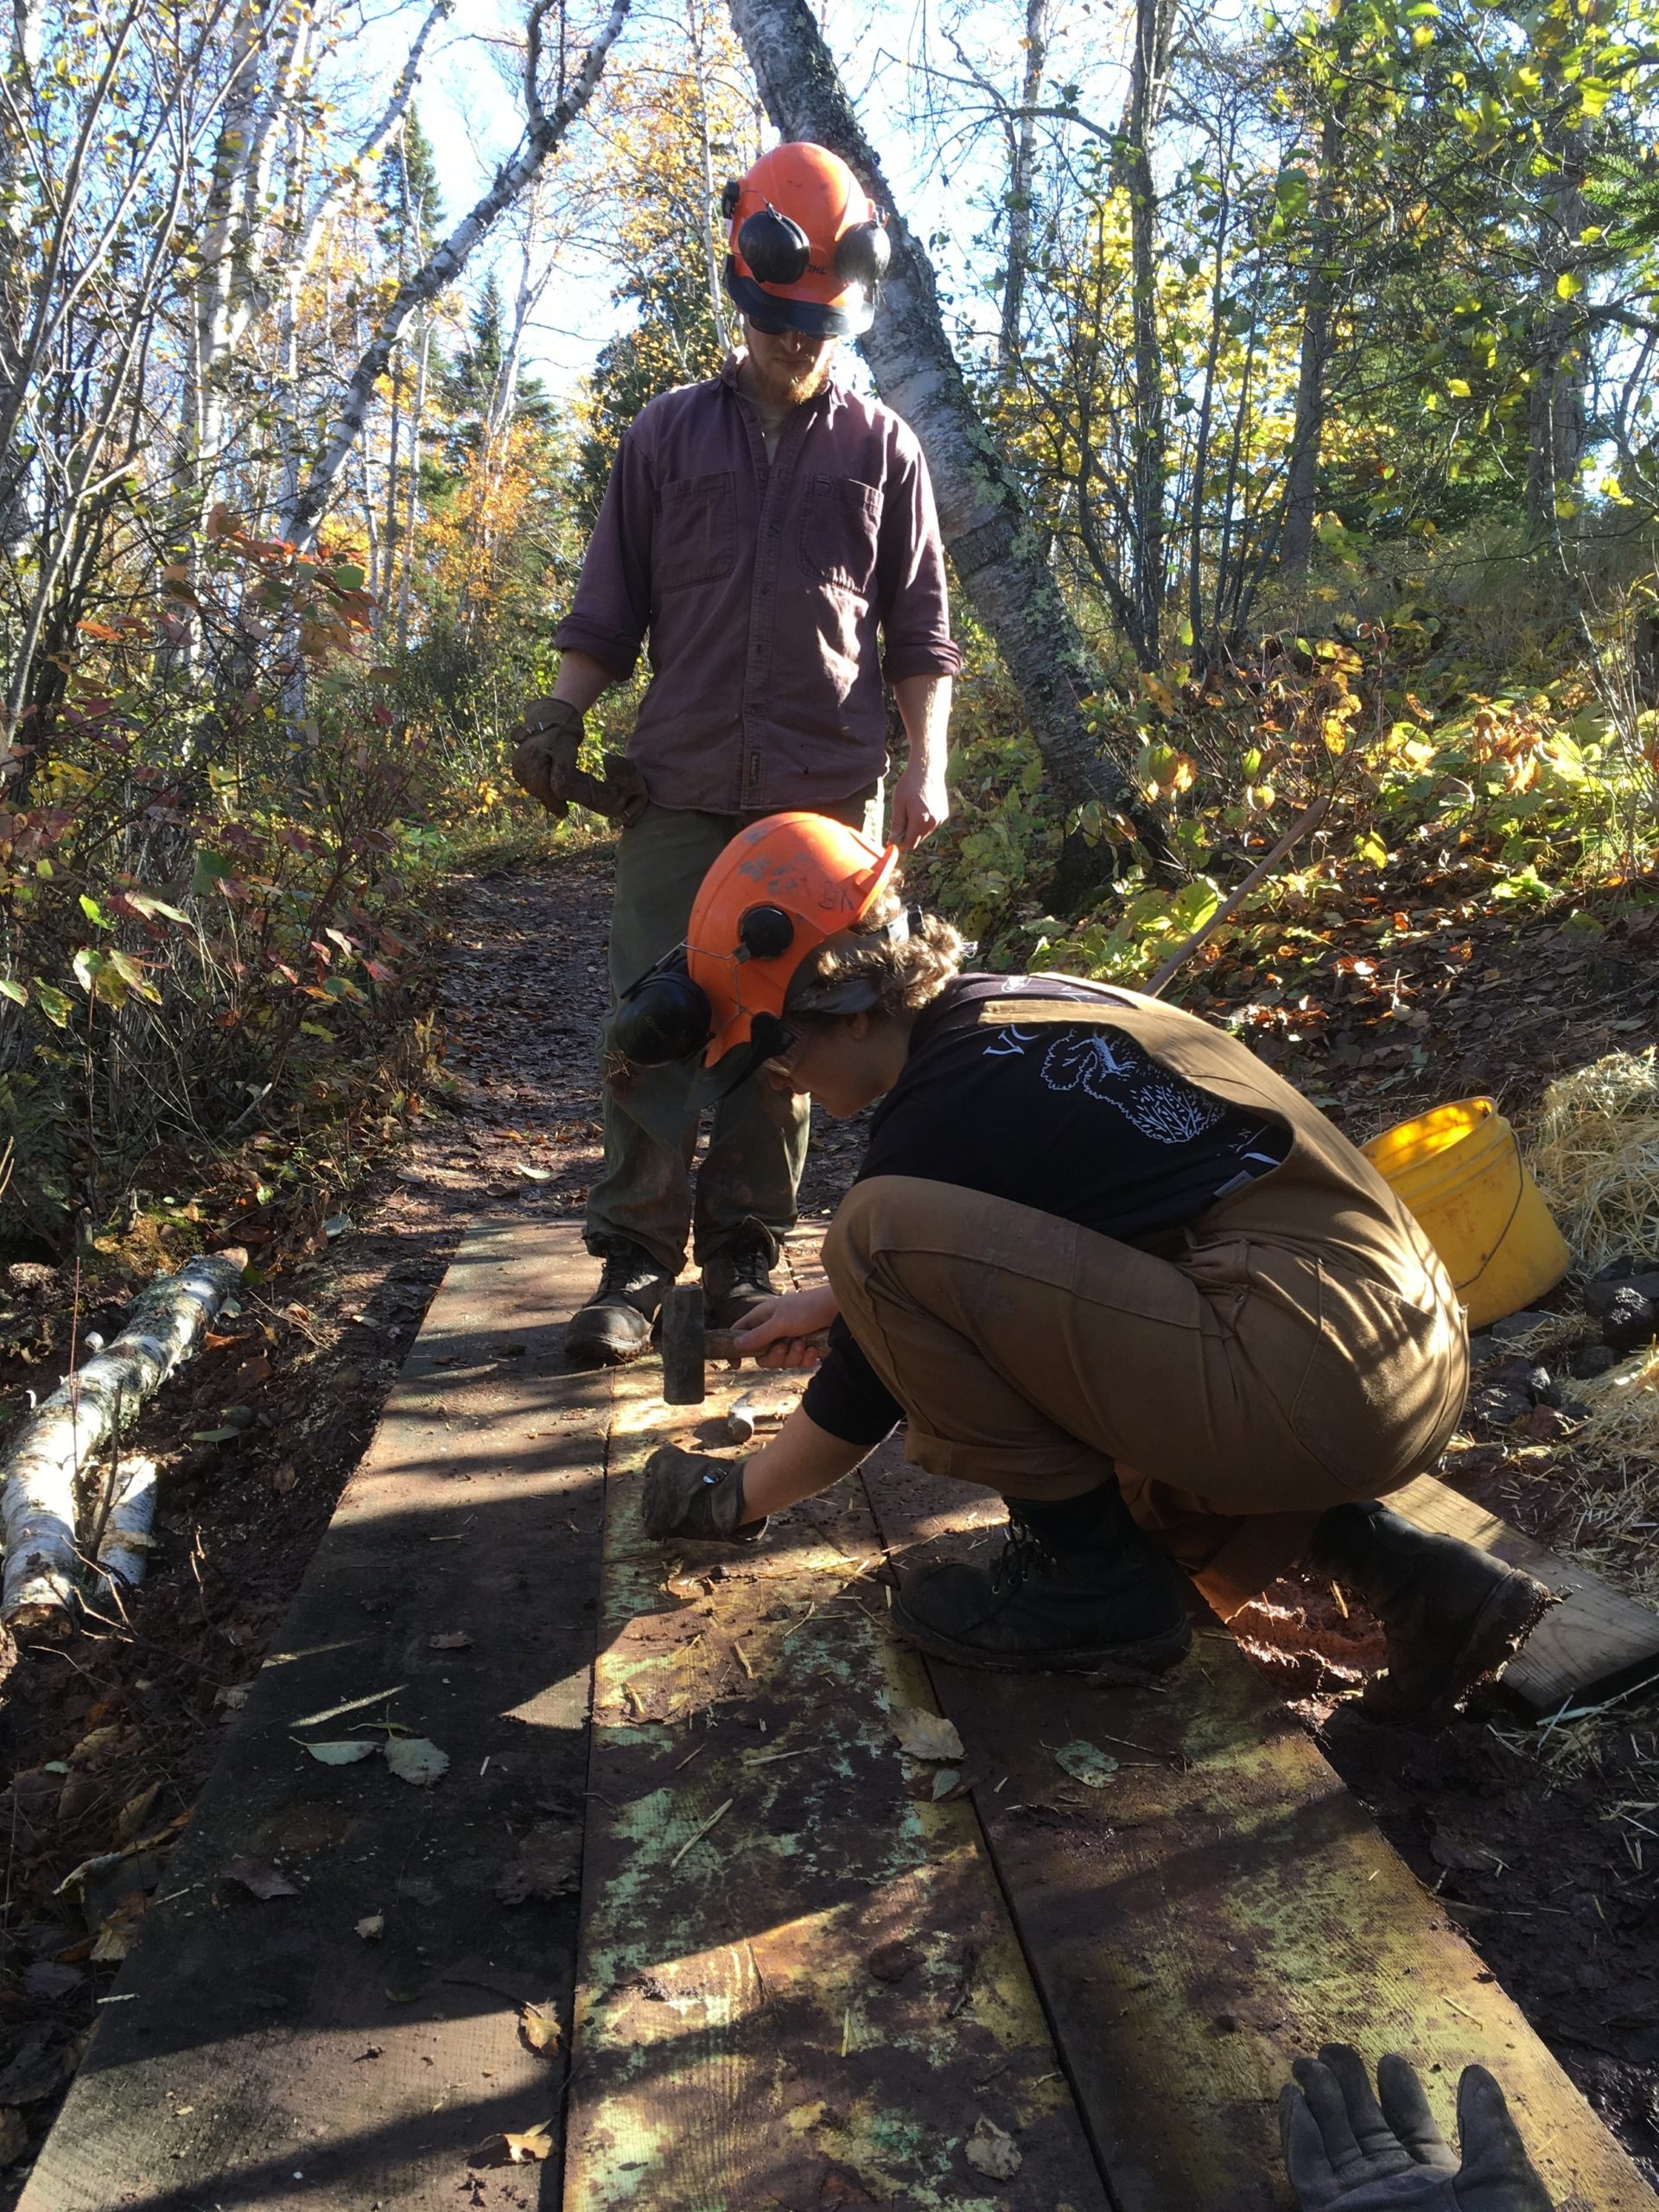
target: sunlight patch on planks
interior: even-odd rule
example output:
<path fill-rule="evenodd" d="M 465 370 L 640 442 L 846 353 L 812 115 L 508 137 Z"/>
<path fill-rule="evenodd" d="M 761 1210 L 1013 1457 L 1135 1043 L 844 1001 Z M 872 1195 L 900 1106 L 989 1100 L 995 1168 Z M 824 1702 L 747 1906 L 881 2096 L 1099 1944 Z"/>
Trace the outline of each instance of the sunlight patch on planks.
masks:
<path fill-rule="evenodd" d="M 969 2212 L 995 2203 L 1017 2212 L 1104 2212 L 1105 2199 L 968 1805 L 931 1802 L 931 1769 L 903 1759 L 891 1733 L 893 1712 L 931 1703 L 924 1670 L 887 1637 L 882 1592 L 868 1573 L 880 1550 L 860 1485 L 853 1482 L 779 1518 L 756 1551 L 650 1543 L 637 1525 L 639 1471 L 658 1434 L 687 1428 L 682 1409 L 655 1408 L 655 1368 L 619 1380 L 625 1413 L 613 1432 L 579 1989 L 564 2203 L 568 2212 L 685 2212 L 873 2201 Z M 1015 2137 L 1020 2171 L 993 2190 L 963 2152 L 981 2115 Z"/>
<path fill-rule="evenodd" d="M 1352 2041 L 1370 2061 L 1397 2049 L 1422 2068 L 1433 2105 L 1447 2129 L 1459 2069 L 1478 2059 L 1499 2076 L 1555 2202 L 1607 2212 L 1653 2212 L 1656 2198 L 1529 2025 L 1224 1630 L 1214 1625 L 1157 1688 L 1126 1691 L 1067 1675 L 1007 1676 L 930 1664 L 942 1709 L 956 1721 L 981 1781 L 974 1796 L 1025 1949 L 1121 2212 L 1259 2212 L 1287 2204 L 1277 2146 L 1276 2101 L 1294 2057 L 1333 2038 Z M 952 1519 L 951 1485 L 906 1465 L 893 1443 L 864 1471 L 882 1530 L 897 1551 Z M 1053 1757 L 1059 1745 L 1088 1741 L 1121 1763 L 1101 1789 L 1079 1786 Z M 961 1520 L 985 1541 L 982 1494 L 963 1491 Z M 938 1547 L 959 1553 L 976 1539 L 959 1534 Z"/>

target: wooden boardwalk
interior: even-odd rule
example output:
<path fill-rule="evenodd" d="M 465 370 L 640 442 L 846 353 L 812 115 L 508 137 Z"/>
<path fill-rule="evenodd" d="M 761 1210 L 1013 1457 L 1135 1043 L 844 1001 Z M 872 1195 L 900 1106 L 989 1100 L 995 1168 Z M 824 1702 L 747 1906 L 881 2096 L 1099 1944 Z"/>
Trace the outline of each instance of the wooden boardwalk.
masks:
<path fill-rule="evenodd" d="M 1260 2212 L 1285 2205 L 1273 2109 L 1291 2056 L 1333 2035 L 1415 2056 L 1444 2119 L 1460 2063 L 1479 2057 L 1502 2077 L 1558 2204 L 1628 2212 L 1656 2201 L 1471 1952 L 1218 1629 L 1155 1691 L 926 1668 L 886 1633 L 882 1553 L 973 1541 L 985 1510 L 885 1452 L 861 1479 L 785 1515 L 755 1552 L 649 1544 L 637 1527 L 638 1466 L 661 1434 L 696 1435 L 698 1412 L 663 1407 L 651 1362 L 613 1377 L 565 1374 L 556 1325 L 592 1273 L 572 1228 L 483 1224 L 459 1254 L 103 2014 L 95 2043 L 22 2201 L 25 2212 L 307 2206 L 318 2212 L 538 2205 L 543 2212 L 800 2212 L 871 2203 L 949 2212 Z M 313 1740 L 397 1741 L 397 1731 L 436 1743 L 451 1763 L 429 1787 L 402 1781 L 379 1756 L 327 1765 Z M 949 1762 L 903 1753 L 894 1728 L 918 1710 L 948 1715 L 965 1749 Z M 238 1857 L 275 1866 L 294 1892 L 258 1900 L 228 1872 Z M 511 2163 L 505 2139 L 541 2131 L 542 2163 Z M 1074 1773 L 1083 1744 L 1100 1755 L 1094 1783 Z"/>

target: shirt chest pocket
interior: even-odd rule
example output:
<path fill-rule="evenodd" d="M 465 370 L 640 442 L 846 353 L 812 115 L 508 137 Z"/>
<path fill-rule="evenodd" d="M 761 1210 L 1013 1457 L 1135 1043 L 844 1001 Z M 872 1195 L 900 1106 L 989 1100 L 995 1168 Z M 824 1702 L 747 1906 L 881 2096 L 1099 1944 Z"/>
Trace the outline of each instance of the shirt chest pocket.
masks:
<path fill-rule="evenodd" d="M 868 597 L 874 577 L 883 498 L 880 491 L 854 479 L 817 476 L 809 480 L 804 501 L 800 543 L 800 560 L 808 576 L 831 587 Z"/>
<path fill-rule="evenodd" d="M 661 488 L 652 547 L 652 579 L 654 590 L 658 594 L 721 579 L 732 572 L 736 555 L 735 484 L 731 471 L 669 480 Z"/>

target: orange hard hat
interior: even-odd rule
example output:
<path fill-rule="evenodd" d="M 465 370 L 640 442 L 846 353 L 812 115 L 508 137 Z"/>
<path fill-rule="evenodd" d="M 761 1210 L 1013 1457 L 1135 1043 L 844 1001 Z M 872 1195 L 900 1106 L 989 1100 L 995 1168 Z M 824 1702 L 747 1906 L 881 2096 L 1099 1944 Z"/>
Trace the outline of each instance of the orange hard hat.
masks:
<path fill-rule="evenodd" d="M 798 968 L 827 941 L 863 919 L 885 887 L 900 857 L 896 845 L 881 849 L 836 820 L 808 811 L 790 811 L 765 817 L 746 827 L 728 844 L 705 875 L 692 907 L 684 952 L 690 979 L 707 996 L 712 1033 L 703 1058 L 710 1068 L 736 1046 L 767 1045 L 773 1052 L 781 1047 L 787 989 Z"/>
<path fill-rule="evenodd" d="M 889 265 L 890 243 L 880 212 L 844 161 L 826 149 L 806 141 L 779 145 L 762 156 L 741 180 L 727 184 L 721 204 L 729 226 L 725 288 L 742 313 L 765 331 L 793 328 L 815 336 L 857 335 L 870 327 L 879 285 Z"/>

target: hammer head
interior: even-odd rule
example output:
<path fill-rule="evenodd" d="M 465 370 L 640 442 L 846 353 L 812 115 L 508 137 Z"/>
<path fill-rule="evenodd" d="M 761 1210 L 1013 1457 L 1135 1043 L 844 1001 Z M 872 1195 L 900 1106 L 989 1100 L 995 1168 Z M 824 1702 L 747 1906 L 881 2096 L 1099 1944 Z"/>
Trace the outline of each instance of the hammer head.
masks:
<path fill-rule="evenodd" d="M 675 1285 L 668 1290 L 662 1305 L 660 1320 L 660 1347 L 664 1376 L 663 1397 L 670 1404 L 699 1404 L 706 1399 L 704 1294 L 700 1285 Z"/>

